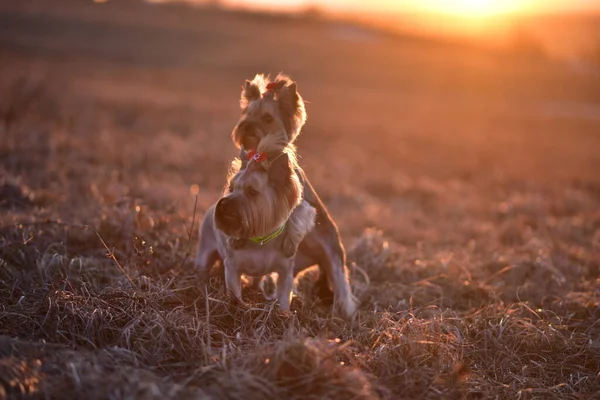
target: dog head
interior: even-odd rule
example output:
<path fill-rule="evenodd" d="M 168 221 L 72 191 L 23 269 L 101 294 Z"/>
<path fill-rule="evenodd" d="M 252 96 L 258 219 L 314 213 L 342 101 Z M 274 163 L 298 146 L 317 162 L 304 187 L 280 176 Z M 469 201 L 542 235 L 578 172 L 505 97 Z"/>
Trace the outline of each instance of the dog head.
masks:
<path fill-rule="evenodd" d="M 227 235 L 238 238 L 248 238 L 267 235 L 275 231 L 282 226 L 302 199 L 302 186 L 296 172 L 294 153 L 289 151 L 279 153 L 270 157 L 263 153 L 251 152 L 249 161 L 242 145 L 239 159 L 234 160 L 224 195 L 217 203 L 215 210 L 215 226 Z"/>
<path fill-rule="evenodd" d="M 303 100 L 297 91 L 296 83 L 287 76 L 280 74 L 271 82 L 269 77 L 258 73 L 252 81 L 247 80 L 242 88 L 240 103 L 242 114 L 232 133 L 232 139 L 239 149 L 242 145 L 247 149 L 256 149 L 263 138 L 275 132 L 282 131 L 286 133 L 286 144 L 292 143 L 298 135 L 306 120 L 306 114 Z"/>

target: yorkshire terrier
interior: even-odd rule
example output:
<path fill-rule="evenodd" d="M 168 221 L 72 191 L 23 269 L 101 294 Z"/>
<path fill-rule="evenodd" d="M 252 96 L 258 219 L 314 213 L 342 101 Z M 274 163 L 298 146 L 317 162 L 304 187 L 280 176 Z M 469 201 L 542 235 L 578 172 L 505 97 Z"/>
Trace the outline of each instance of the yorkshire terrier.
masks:
<path fill-rule="evenodd" d="M 241 275 L 260 277 L 275 272 L 278 276 L 276 286 L 276 297 L 282 310 L 289 310 L 294 279 L 296 253 L 298 245 L 309 232 L 314 229 L 316 210 L 302 199 L 303 187 L 296 171 L 295 152 L 287 150 L 269 154 L 265 152 L 255 153 L 247 161 L 245 152 L 241 151 L 241 157 L 233 162 L 224 195 L 218 202 L 207 211 L 200 229 L 200 242 L 196 260 L 196 266 L 203 278 L 207 279 L 210 268 L 219 259 L 223 262 L 226 287 L 241 302 Z"/>
<path fill-rule="evenodd" d="M 283 151 L 295 154 L 295 147 L 293 143 L 299 134 L 306 120 L 306 113 L 303 99 L 298 92 L 296 83 L 287 76 L 280 73 L 272 82 L 266 75 L 258 74 L 252 81 L 246 80 L 240 97 L 241 117 L 231 135 L 233 142 L 244 153 L 247 148 L 253 155 L 259 147 L 267 154 Z M 299 248 L 295 263 L 296 273 L 315 264 L 319 266 L 320 274 L 317 283 L 320 297 L 325 300 L 331 299 L 333 290 L 334 303 L 343 316 L 350 317 L 357 309 L 357 302 L 350 289 L 346 264 L 346 254 L 340 239 L 338 228 L 301 168 L 294 162 L 295 170 L 303 188 L 303 200 L 316 209 L 316 222 L 314 228 L 306 235 L 302 232 L 296 232 L 292 228 L 285 233 L 289 242 L 287 250 Z"/>

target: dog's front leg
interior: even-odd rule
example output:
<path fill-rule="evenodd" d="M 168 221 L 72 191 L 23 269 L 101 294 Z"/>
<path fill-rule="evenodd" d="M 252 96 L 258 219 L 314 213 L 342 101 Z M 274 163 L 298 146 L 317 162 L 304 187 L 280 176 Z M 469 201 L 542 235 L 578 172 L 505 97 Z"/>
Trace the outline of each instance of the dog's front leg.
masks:
<path fill-rule="evenodd" d="M 226 287 L 240 303 L 242 303 L 241 294 L 241 273 L 237 269 L 234 264 L 230 261 L 226 261 L 224 270 L 225 274 L 225 279 Z"/>
<path fill-rule="evenodd" d="M 294 270 L 292 261 L 290 261 L 288 265 L 279 272 L 278 271 L 277 288 L 277 297 L 280 308 L 285 311 L 289 310 L 290 306 L 292 292 L 294 280 L 293 270 Z"/>
<path fill-rule="evenodd" d="M 316 209 L 308 204 L 306 201 L 303 201 L 292 213 L 288 221 L 285 233 L 284 233 L 282 246 L 283 254 L 286 258 L 292 258 L 295 256 L 300 244 L 308 233 L 314 229 L 316 214 Z"/>
<path fill-rule="evenodd" d="M 297 250 L 299 245 L 303 238 L 290 232 L 286 232 L 283 241 L 282 248 L 284 256 L 290 258 L 295 256 Z"/>
<path fill-rule="evenodd" d="M 201 225 L 199 232 L 200 239 L 194 264 L 197 271 L 202 281 L 207 282 L 209 277 L 210 271 L 214 264 L 220 257 L 218 250 L 218 242 L 213 220 L 214 209 L 212 206 L 208 211 Z"/>

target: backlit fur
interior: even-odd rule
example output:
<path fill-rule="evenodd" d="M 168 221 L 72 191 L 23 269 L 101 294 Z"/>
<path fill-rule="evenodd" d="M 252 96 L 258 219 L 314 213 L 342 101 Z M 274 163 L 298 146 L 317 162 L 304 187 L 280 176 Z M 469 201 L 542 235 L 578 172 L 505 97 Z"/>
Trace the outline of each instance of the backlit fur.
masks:
<path fill-rule="evenodd" d="M 195 264 L 205 280 L 214 262 L 220 259 L 223 263 L 226 286 L 236 299 L 241 300 L 241 275 L 245 274 L 254 277 L 260 277 L 274 272 L 278 275 L 276 287 L 276 298 L 282 310 L 289 310 L 295 270 L 295 257 L 298 245 L 308 233 L 314 229 L 317 210 L 305 201 L 302 201 L 303 187 L 297 172 L 297 167 L 294 150 L 287 147 L 285 151 L 271 152 L 265 161 L 246 161 L 242 150 L 240 158 L 232 162 L 224 195 L 216 204 L 207 211 L 200 229 L 200 241 Z M 285 223 L 284 232 L 265 243 L 257 243 L 248 238 L 268 235 L 281 227 Z M 271 147 L 278 140 L 276 135 L 271 139 L 266 141 L 257 148 L 259 152 Z"/>
<path fill-rule="evenodd" d="M 233 239 L 215 226 L 215 205 L 207 210 L 200 229 L 200 240 L 195 265 L 203 280 L 208 279 L 210 269 L 217 260 L 221 260 L 224 268 L 225 281 L 227 288 L 238 301 L 242 301 L 241 275 L 244 274 L 250 277 L 259 278 L 272 273 L 277 273 L 276 286 L 274 296 L 268 296 L 269 300 L 276 298 L 282 310 L 289 310 L 295 273 L 295 255 L 287 256 L 282 251 L 285 239 L 283 234 L 262 245 L 246 239 Z M 286 226 L 295 226 L 298 233 L 305 235 L 314 229 L 316 210 L 304 200 L 293 211 Z"/>
<path fill-rule="evenodd" d="M 291 149 L 287 149 L 274 158 L 283 157 L 288 158 L 288 162 L 285 180 L 280 184 L 275 184 L 271 181 L 269 171 L 276 160 L 274 159 L 257 163 L 253 161 L 244 169 L 240 169 L 242 163 L 240 159 L 236 159 L 232 164 L 228 183 L 223 197 L 229 199 L 235 205 L 240 216 L 242 225 L 239 229 L 232 231 L 226 226 L 220 225 L 218 215 L 216 221 L 217 227 L 230 236 L 238 238 L 247 238 L 267 235 L 277 230 L 290 216 L 292 212 L 301 201 L 303 192 L 302 185 L 296 173 L 296 165 L 295 154 Z M 270 143 L 266 141 L 259 146 L 258 151 L 263 151 Z"/>
<path fill-rule="evenodd" d="M 296 83 L 287 76 L 280 73 L 272 82 L 269 75 L 257 74 L 252 81 L 247 80 L 242 88 L 240 103 L 242 114 L 240 119 L 232 133 L 232 139 L 239 149 L 242 145 L 247 149 L 255 149 L 266 136 L 282 131 L 286 134 L 286 143 L 293 143 L 300 132 L 306 120 L 306 113 L 303 99 L 298 92 Z M 273 89 L 267 91 L 267 85 L 271 82 L 277 83 Z"/>
<path fill-rule="evenodd" d="M 240 179 L 245 168 L 245 151 L 256 149 L 270 153 L 285 151 L 288 155 L 296 177 L 291 180 L 299 179 L 302 199 L 315 212 L 310 222 L 300 218 L 300 223 L 288 223 L 285 231 L 278 241 L 283 257 L 293 259 L 294 275 L 317 263 L 320 272 L 317 284 L 320 297 L 326 301 L 330 299 L 332 293 L 335 308 L 344 318 L 351 318 L 358 306 L 357 300 L 352 294 L 349 283 L 345 252 L 337 226 L 301 168 L 296 163 L 296 150 L 293 143 L 300 132 L 306 120 L 306 114 L 302 97 L 298 94 L 295 82 L 286 76 L 280 75 L 272 81 L 279 83 L 271 90 L 267 90 L 267 86 L 271 81 L 268 76 L 259 74 L 251 81 L 246 81 L 243 87 L 240 102 L 242 115 L 231 135 L 236 146 L 241 149 L 241 158 L 232 164 L 228 188 L 235 194 L 237 187 L 243 188 L 247 184 L 253 184 L 250 180 Z M 212 263 L 222 256 L 212 250 L 210 219 L 203 224 L 200 246 L 196 264 L 201 274 L 206 277 Z M 261 231 L 272 232 L 278 227 L 277 223 L 283 216 L 282 208 L 257 219 L 256 214 L 260 211 L 266 211 L 267 204 L 263 203 L 260 207 L 249 208 L 245 213 L 254 217 L 261 226 Z M 229 240 L 228 245 L 233 248 L 237 240 Z M 262 229 L 271 224 L 272 229 Z M 297 207 L 294 213 L 300 215 Z M 237 286 L 234 281 L 232 287 Z"/>

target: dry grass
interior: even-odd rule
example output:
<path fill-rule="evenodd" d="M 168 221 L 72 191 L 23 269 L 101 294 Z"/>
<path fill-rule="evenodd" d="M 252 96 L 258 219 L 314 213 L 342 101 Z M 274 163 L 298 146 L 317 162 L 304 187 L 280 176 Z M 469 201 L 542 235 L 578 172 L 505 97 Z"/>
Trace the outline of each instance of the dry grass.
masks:
<path fill-rule="evenodd" d="M 28 36 L 14 26 L 2 37 L 0 98 L 0 398 L 284 399 L 595 398 L 600 390 L 600 198 L 598 121 L 577 116 L 555 119 L 532 106 L 557 96 L 549 82 L 566 82 L 564 97 L 597 105 L 599 89 L 593 78 L 576 75 L 546 59 L 509 58 L 495 65 L 496 55 L 479 50 L 425 42 L 407 50 L 407 38 L 353 44 L 326 36 L 327 23 L 227 13 L 141 7 L 130 1 L 120 14 L 91 4 L 62 13 L 39 6 L 37 17 L 15 8 L 0 15 L 0 21 L 17 15 L 24 23 L 43 22 L 39 31 Z M 246 287 L 249 308 L 230 304 L 218 274 L 212 278 L 206 295 L 191 266 L 202 212 L 218 197 L 231 158 L 236 154 L 228 135 L 236 119 L 237 88 L 244 78 L 275 63 L 297 78 L 309 105 L 309 124 L 300 139 L 301 162 L 338 222 L 348 249 L 353 288 L 363 303 L 351 324 L 334 317 L 313 291 L 314 270 L 300 277 L 290 313 L 283 313 Z M 77 53 L 77 36 L 53 37 L 51 28 L 59 16 L 67 32 L 105 27 L 107 36 Z M 178 28 L 201 38 L 208 23 L 215 42 L 232 40 L 217 50 L 208 43 L 198 45 L 215 64 L 192 55 L 198 48 L 179 42 Z M 154 65 L 157 56 L 138 37 L 141 28 L 175 35 L 155 44 L 171 58 Z M 272 40 L 283 49 L 275 56 L 252 44 L 264 23 L 283 33 Z M 371 58 L 340 69 L 340 60 L 358 52 Z M 247 38 L 219 26 L 241 25 Z M 118 21 L 119 37 L 131 39 L 116 43 L 110 34 Z M 123 60 L 120 46 L 130 45 L 130 57 Z M 304 49 L 301 66 L 293 52 Z"/>

